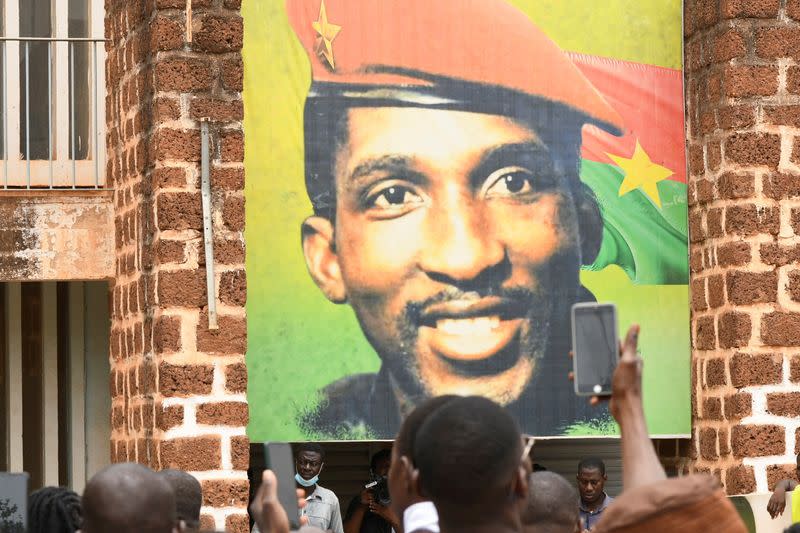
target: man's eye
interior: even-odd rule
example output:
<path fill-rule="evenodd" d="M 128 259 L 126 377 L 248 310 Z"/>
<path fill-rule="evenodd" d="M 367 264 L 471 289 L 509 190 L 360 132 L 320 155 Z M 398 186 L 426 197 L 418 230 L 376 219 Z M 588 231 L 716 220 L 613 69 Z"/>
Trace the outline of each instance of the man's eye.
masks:
<path fill-rule="evenodd" d="M 420 197 L 409 189 L 402 186 L 390 186 L 373 195 L 370 200 L 370 205 L 380 208 L 387 208 L 400 207 L 405 205 L 419 203 L 422 201 Z"/>
<path fill-rule="evenodd" d="M 533 176 L 529 171 L 521 169 L 503 169 L 492 174 L 486 182 L 487 184 L 485 191 L 485 197 L 504 197 L 525 194 L 533 191 Z"/>

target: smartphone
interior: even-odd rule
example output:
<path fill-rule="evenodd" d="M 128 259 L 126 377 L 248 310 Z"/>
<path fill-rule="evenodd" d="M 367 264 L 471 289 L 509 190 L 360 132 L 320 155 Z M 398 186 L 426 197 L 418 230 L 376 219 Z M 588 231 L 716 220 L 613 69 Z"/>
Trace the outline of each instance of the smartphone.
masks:
<path fill-rule="evenodd" d="M 576 394 L 581 396 L 600 395 L 610 395 L 612 379 L 619 357 L 616 305 L 607 303 L 577 303 L 572 306 L 572 337 L 574 384 Z"/>
<path fill-rule="evenodd" d="M 4 472 L 0 474 L 0 532 L 21 532 L 27 530 L 27 506 L 29 477 L 27 473 L 8 473 Z"/>
<path fill-rule="evenodd" d="M 264 444 L 265 463 L 266 467 L 274 472 L 278 482 L 278 499 L 287 514 L 291 530 L 300 528 L 297 494 L 295 484 L 295 462 L 291 447 L 289 443 L 270 442 Z"/>

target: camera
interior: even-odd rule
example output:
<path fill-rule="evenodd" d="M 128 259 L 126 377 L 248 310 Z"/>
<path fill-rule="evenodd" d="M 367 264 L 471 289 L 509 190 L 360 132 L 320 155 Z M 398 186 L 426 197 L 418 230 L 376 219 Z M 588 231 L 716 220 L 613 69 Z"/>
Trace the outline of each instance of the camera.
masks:
<path fill-rule="evenodd" d="M 391 499 L 388 486 L 388 478 L 385 476 L 372 475 L 372 482 L 366 484 L 365 488 L 369 489 L 375 499 L 380 505 L 387 506 L 391 503 Z"/>

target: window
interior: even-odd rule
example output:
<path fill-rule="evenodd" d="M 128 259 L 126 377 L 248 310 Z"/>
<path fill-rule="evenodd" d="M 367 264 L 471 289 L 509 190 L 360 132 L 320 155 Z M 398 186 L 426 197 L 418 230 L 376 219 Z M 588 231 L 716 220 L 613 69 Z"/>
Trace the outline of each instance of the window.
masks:
<path fill-rule="evenodd" d="M 0 396 L 3 408 L 0 424 L 0 469 L 14 472 L 25 471 L 29 473 L 31 490 L 48 485 L 68 486 L 80 492 L 90 476 L 108 463 L 110 444 L 110 393 L 108 389 L 109 369 L 107 287 L 105 282 L 27 282 L 23 283 L 0 283 Z"/>
<path fill-rule="evenodd" d="M 104 74 L 105 52 L 103 36 L 103 0 L 0 0 L 0 44 L 1 49 L 0 88 L 4 102 L 0 111 L 0 155 L 3 159 L 0 169 L 0 187 L 98 187 L 104 185 Z"/>

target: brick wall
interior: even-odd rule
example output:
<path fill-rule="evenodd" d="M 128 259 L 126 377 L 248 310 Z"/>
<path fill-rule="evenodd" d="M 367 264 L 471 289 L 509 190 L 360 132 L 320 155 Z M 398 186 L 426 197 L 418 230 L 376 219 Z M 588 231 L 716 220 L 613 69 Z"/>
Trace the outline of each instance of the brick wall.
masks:
<path fill-rule="evenodd" d="M 800 392 L 796 392 L 800 375 L 800 193 L 800 0 L 687 0 L 685 4 L 685 64 L 689 170 L 689 212 L 693 351 L 692 377 L 693 389 L 693 470 L 712 472 L 722 480 L 730 494 L 769 490 L 794 461 L 800 442 Z"/>
<path fill-rule="evenodd" d="M 244 200 L 242 76 L 241 50 L 243 29 L 239 0 L 193 0 L 191 23 L 187 21 L 186 0 L 106 0 L 107 73 L 108 179 L 114 189 L 116 241 L 116 278 L 112 290 L 112 461 L 138 461 L 157 469 L 172 467 L 190 471 L 200 479 L 204 490 L 203 527 L 247 532 L 248 456 L 245 352 L 246 340 L 244 250 Z M 212 199 L 217 305 L 220 329 L 209 331 L 200 191 L 200 121 L 209 118 L 212 135 Z M 187 22 L 191 26 L 192 42 L 187 39 Z"/>

